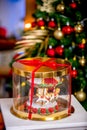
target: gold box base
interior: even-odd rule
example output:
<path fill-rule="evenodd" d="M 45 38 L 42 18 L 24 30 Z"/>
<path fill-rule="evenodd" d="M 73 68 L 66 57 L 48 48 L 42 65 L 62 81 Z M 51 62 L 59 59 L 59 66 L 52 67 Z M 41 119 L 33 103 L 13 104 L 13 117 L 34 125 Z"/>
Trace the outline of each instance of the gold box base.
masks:
<path fill-rule="evenodd" d="M 19 118 L 33 120 L 45 121 L 58 120 L 66 117 L 71 115 L 71 113 L 74 113 L 74 107 L 73 109 L 72 105 L 69 113 L 69 108 L 66 107 L 68 102 L 65 100 L 61 98 L 60 99 L 60 103 L 61 101 L 60 106 L 64 108 L 62 109 L 58 109 L 60 110 L 53 113 L 48 114 L 44 115 L 46 114 L 37 113 L 33 113 L 31 114 L 31 118 L 29 118 L 29 112 L 27 111 L 28 112 L 24 111 L 24 103 L 17 105 L 16 107 L 12 106 L 10 110 L 12 114 Z"/>
<path fill-rule="evenodd" d="M 63 110 L 65 111 L 58 112 L 48 115 L 42 115 L 36 114 L 32 114 L 32 116 L 31 120 L 44 121 L 58 120 L 66 117 L 70 115 L 68 114 L 67 110 Z M 12 106 L 10 110 L 12 114 L 19 118 L 26 119 L 30 119 L 28 117 L 28 113 L 19 111 L 17 110 L 15 111 Z"/>

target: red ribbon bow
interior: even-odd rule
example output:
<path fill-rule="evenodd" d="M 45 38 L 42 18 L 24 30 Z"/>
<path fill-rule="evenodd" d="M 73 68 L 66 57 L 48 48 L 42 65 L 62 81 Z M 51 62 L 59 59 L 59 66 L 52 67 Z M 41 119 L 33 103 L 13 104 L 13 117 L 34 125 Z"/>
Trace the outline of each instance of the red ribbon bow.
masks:
<path fill-rule="evenodd" d="M 58 63 L 54 60 L 57 60 L 55 58 L 51 58 L 43 62 L 43 60 L 42 62 L 40 58 L 36 59 L 28 60 L 27 59 L 19 60 L 17 61 L 25 65 L 30 66 L 35 66 L 36 68 L 37 69 L 41 67 L 41 66 L 45 66 L 49 67 L 53 69 L 57 69 L 57 67 L 68 67 L 68 65 L 66 64 L 62 64 Z"/>

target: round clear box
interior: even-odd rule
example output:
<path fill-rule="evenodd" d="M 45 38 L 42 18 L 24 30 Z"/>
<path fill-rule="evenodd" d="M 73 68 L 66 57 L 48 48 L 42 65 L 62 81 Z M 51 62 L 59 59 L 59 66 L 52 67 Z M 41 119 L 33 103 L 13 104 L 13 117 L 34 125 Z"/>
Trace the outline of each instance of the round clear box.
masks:
<path fill-rule="evenodd" d="M 11 108 L 11 113 L 20 118 L 32 120 L 41 120 L 45 121 L 50 120 L 55 120 L 63 118 L 69 116 L 71 112 L 70 113 L 71 103 L 71 73 L 70 75 L 71 70 L 71 66 L 69 62 L 62 59 L 52 58 L 30 58 L 26 59 L 23 59 L 13 63 L 13 104 Z"/>

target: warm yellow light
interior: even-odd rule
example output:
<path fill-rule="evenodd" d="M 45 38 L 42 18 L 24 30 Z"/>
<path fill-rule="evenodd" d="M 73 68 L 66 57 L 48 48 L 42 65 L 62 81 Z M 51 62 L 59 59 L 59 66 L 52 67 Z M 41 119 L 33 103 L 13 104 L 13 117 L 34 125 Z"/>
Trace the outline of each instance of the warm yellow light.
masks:
<path fill-rule="evenodd" d="M 30 29 L 31 27 L 31 23 L 26 23 L 25 25 L 25 29 Z"/>
<path fill-rule="evenodd" d="M 41 29 L 44 30 L 46 28 L 43 26 L 41 26 Z"/>

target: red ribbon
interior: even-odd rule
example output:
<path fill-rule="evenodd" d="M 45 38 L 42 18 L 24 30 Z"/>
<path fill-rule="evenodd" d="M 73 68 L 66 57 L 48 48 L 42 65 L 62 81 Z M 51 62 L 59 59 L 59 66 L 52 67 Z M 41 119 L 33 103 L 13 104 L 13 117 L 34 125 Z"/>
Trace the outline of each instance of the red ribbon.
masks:
<path fill-rule="evenodd" d="M 67 64 L 63 64 L 57 63 L 55 58 L 50 58 L 43 62 L 43 60 L 42 62 L 40 58 L 36 59 L 28 60 L 26 59 L 18 60 L 19 63 L 20 61 L 20 63 L 25 65 L 28 66 L 35 66 L 35 68 L 32 72 L 31 86 L 31 90 L 29 100 L 30 98 L 30 105 L 29 109 L 30 109 L 28 117 L 30 120 L 32 117 L 32 105 L 34 90 L 34 75 L 37 70 L 42 66 L 45 66 L 50 68 L 54 70 L 58 68 L 56 67 L 68 67 L 72 68 Z"/>

